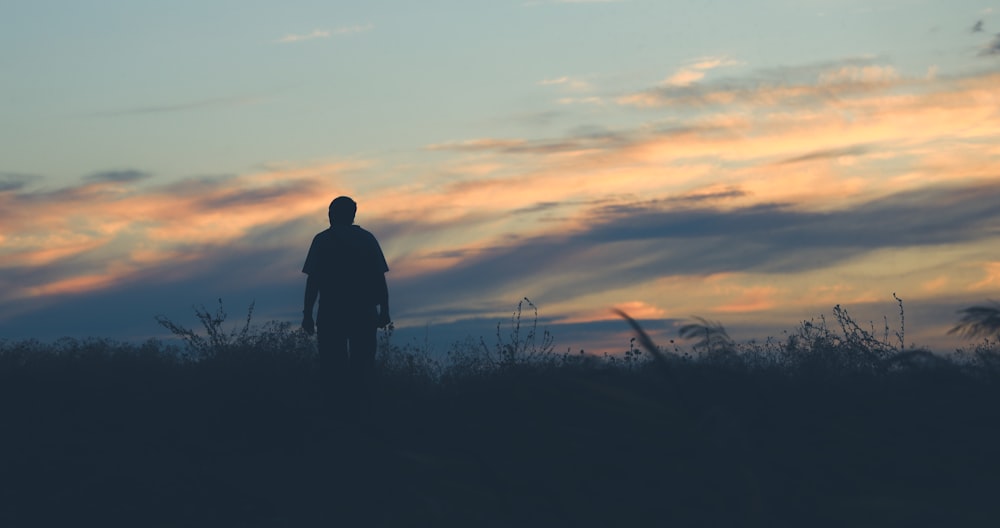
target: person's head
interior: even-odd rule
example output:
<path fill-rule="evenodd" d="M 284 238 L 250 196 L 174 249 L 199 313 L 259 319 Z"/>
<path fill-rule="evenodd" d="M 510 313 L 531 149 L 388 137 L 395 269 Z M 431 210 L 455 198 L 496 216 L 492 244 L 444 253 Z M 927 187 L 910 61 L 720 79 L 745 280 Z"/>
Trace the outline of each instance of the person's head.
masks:
<path fill-rule="evenodd" d="M 344 196 L 340 196 L 333 200 L 329 207 L 329 216 L 330 224 L 347 225 L 353 224 L 357 209 L 357 204 L 350 197 Z"/>

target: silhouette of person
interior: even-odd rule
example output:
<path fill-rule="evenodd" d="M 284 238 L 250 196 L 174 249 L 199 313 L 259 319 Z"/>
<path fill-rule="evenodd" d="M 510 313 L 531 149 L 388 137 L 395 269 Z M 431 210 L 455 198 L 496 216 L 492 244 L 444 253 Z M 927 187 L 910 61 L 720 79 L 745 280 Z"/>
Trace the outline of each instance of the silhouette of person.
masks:
<path fill-rule="evenodd" d="M 342 196 L 333 200 L 329 207 L 330 228 L 317 234 L 312 241 L 302 270 L 307 276 L 302 327 L 310 335 L 316 332 L 326 402 L 336 414 L 353 417 L 365 411 L 369 405 L 371 385 L 374 378 L 377 328 L 386 327 L 390 322 L 387 284 L 384 275 L 389 269 L 379 243 L 372 234 L 354 223 L 357 205 L 350 197 Z M 313 309 L 318 296 L 319 306 L 317 320 L 313 320 Z"/>

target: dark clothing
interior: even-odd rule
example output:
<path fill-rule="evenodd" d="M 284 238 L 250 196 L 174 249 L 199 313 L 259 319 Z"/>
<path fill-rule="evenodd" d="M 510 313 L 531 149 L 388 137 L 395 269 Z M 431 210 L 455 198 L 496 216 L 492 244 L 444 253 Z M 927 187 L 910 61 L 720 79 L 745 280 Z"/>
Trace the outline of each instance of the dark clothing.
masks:
<path fill-rule="evenodd" d="M 374 327 L 334 327 L 319 327 L 317 334 L 317 343 L 320 356 L 320 370 L 327 406 L 335 415 L 351 417 L 366 413 L 371 396 L 370 392 L 374 378 L 377 343 L 376 331 Z"/>
<path fill-rule="evenodd" d="M 384 283 L 383 274 L 389 270 L 380 246 L 372 234 L 356 225 L 333 225 L 328 229 L 316 235 L 312 242 L 302 271 L 319 281 L 319 312 L 316 320 L 319 332 L 324 328 L 370 326 L 374 332 L 376 317 L 376 306 L 379 302 L 379 292 Z"/>
<path fill-rule="evenodd" d="M 323 383 L 330 408 L 338 414 L 353 414 L 363 412 L 368 403 L 375 368 L 378 316 L 377 306 L 386 311 L 387 294 L 384 275 L 388 267 L 379 244 L 372 234 L 358 226 L 336 224 L 314 237 L 302 270 L 318 286 L 319 306 L 316 327 Z"/>

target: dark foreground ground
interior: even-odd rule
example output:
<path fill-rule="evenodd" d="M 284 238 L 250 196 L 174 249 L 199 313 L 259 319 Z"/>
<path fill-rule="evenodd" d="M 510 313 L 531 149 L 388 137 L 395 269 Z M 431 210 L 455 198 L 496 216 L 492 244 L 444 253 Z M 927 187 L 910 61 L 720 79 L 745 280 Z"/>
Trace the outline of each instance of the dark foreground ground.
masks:
<path fill-rule="evenodd" d="M 314 357 L 280 350 L 235 352 L 196 362 L 176 361 L 154 347 L 119 347 L 98 341 L 64 343 L 57 354 L 38 350 L 41 344 L 5 344 L 0 355 L 0 526 L 271 527 L 354 526 L 1000 526 L 1000 375 L 987 361 L 947 362 L 918 354 L 876 363 L 811 360 L 738 359 L 728 356 L 626 366 L 566 357 L 543 364 L 430 371 L 410 356 L 384 366 L 370 415 L 359 423 L 332 417 L 322 406 Z"/>

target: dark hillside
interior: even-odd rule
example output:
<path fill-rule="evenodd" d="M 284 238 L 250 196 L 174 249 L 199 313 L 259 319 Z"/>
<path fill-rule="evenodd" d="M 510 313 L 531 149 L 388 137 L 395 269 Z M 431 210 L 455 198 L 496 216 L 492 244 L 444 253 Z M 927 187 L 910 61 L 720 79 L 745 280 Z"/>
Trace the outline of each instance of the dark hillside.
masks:
<path fill-rule="evenodd" d="M 663 364 L 634 358 L 624 361 L 543 353 L 523 360 L 499 347 L 491 363 L 481 351 L 455 351 L 449 364 L 439 365 L 410 350 L 385 349 L 371 414 L 358 421 L 334 417 L 322 406 L 314 353 L 304 337 L 279 325 L 240 346 L 228 345 L 194 359 L 158 342 L 135 346 L 106 341 L 8 342 L 0 344 L 0 526 L 261 526 L 993 526 L 1000 515 L 1000 377 L 995 350 L 985 345 L 965 356 L 943 359 L 925 352 L 860 349 L 848 339 L 799 341 L 788 344 L 714 350 L 690 357 L 667 355 Z"/>

